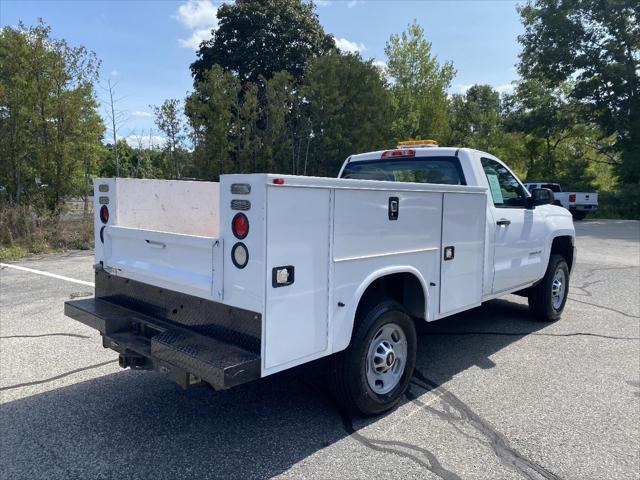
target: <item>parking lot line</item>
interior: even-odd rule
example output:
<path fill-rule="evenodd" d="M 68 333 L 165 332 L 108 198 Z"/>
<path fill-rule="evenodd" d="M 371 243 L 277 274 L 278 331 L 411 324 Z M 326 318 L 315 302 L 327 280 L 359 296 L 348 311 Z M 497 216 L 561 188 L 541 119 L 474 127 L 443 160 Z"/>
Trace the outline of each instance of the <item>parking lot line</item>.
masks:
<path fill-rule="evenodd" d="M 33 269 L 16 265 L 10 264 L 0 263 L 0 267 L 5 268 L 10 268 L 31 273 L 42 275 L 57 279 L 79 284 L 93 287 L 95 283 L 80 280 L 43 271 Z"/>

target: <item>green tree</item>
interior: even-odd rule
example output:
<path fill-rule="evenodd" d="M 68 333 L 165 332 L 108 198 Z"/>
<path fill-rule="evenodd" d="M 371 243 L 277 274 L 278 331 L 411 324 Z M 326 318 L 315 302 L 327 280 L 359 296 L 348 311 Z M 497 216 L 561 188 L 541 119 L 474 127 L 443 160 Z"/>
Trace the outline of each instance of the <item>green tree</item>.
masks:
<path fill-rule="evenodd" d="M 463 94 L 456 94 L 452 96 L 450 104 L 450 132 L 448 145 L 461 146 L 483 149 L 488 148 L 491 143 L 491 136 L 497 132 L 501 127 L 500 108 L 501 110 L 500 94 L 488 85 L 473 85 Z"/>
<path fill-rule="evenodd" d="M 237 131 L 237 114 L 240 83 L 238 79 L 218 65 L 214 65 L 210 70 L 204 73 L 203 80 L 196 82 L 195 90 L 186 100 L 186 111 L 193 133 L 192 137 L 194 142 L 194 172 L 197 177 L 204 179 L 217 180 L 220 174 L 234 172 L 231 160 L 231 155 L 234 150 L 234 144 L 232 134 Z"/>
<path fill-rule="evenodd" d="M 566 188 L 592 188 L 597 172 L 601 175 L 606 174 L 597 165 L 607 165 L 610 161 L 604 154 L 592 146 L 604 136 L 597 125 L 583 121 L 583 106 L 569 95 L 573 85 L 564 82 L 555 87 L 537 80 L 524 80 L 519 82 L 514 94 L 505 97 L 505 127 L 510 131 L 524 133 L 525 149 L 525 170 L 527 179 L 531 181 L 539 180 L 556 181 L 563 183 Z"/>
<path fill-rule="evenodd" d="M 393 116 L 391 95 L 377 68 L 371 61 L 363 62 L 358 54 L 349 55 L 333 54 L 312 60 L 306 73 L 302 90 L 311 130 L 303 139 L 310 143 L 310 147 L 303 150 L 310 152 L 311 166 L 301 173 L 314 175 L 335 176 L 345 158 L 352 153 L 367 151 L 383 148 L 390 144 L 391 138 L 389 126 Z"/>
<path fill-rule="evenodd" d="M 456 94 L 451 97 L 449 118 L 450 130 L 448 145 L 473 148 L 492 153 L 504 161 L 523 179 L 527 171 L 527 163 L 526 134 L 514 128 L 510 131 L 505 131 L 505 110 L 503 102 L 498 92 L 488 85 L 473 85 L 463 94 Z"/>
<path fill-rule="evenodd" d="M 42 22 L 27 29 L 21 22 L 17 28 L 5 27 L 0 31 L 0 152 L 2 183 L 7 185 L 10 201 L 25 202 L 24 194 L 44 194 L 48 207 L 57 212 L 65 199 L 72 195 L 84 195 L 88 189 L 86 170 L 91 169 L 99 153 L 100 139 L 105 129 L 98 112 L 93 84 L 97 81 L 99 64 L 94 53 L 88 51 L 83 47 L 71 47 L 63 40 L 52 38 L 50 28 Z M 36 179 L 47 187 L 37 188 Z"/>
<path fill-rule="evenodd" d="M 100 176 L 105 177 L 115 177 L 117 165 L 119 168 L 119 177 L 138 177 L 136 169 L 138 163 L 136 153 L 132 147 L 124 140 L 118 140 L 117 145 L 112 144 L 107 144 L 100 166 Z M 116 153 L 117 151 L 118 166 L 116 162 Z"/>
<path fill-rule="evenodd" d="M 294 87 L 294 79 L 287 71 L 276 72 L 268 81 L 263 79 L 265 90 L 262 105 L 262 152 L 261 156 L 262 160 L 260 168 L 264 171 L 279 172 L 284 173 L 289 172 L 288 166 L 292 157 L 293 145 L 289 127 L 290 115 L 293 103 L 299 100 Z"/>
<path fill-rule="evenodd" d="M 278 71 L 287 71 L 297 80 L 302 77 L 306 63 L 309 59 L 335 49 L 334 38 L 325 33 L 318 19 L 313 3 L 299 0 L 238 0 L 231 4 L 223 4 L 218 11 L 219 24 L 211 39 L 202 43 L 197 53 L 198 59 L 190 66 L 195 81 L 203 81 L 205 73 L 214 65 L 218 65 L 237 76 L 242 83 L 249 82 L 257 83 L 261 76 L 269 80 Z"/>
<path fill-rule="evenodd" d="M 424 30 L 414 21 L 401 35 L 392 35 L 384 48 L 387 59 L 387 73 L 392 80 L 391 87 L 397 110 L 392 126 L 394 136 L 398 139 L 430 138 L 442 140 L 448 134 L 448 104 L 447 91 L 455 74 L 454 66 L 448 62 L 441 65 L 432 53 L 432 45 L 424 37 Z"/>
<path fill-rule="evenodd" d="M 181 172 L 179 159 L 181 150 L 185 138 L 181 104 L 180 100 L 174 99 L 167 99 L 159 106 L 151 106 L 154 113 L 156 126 L 165 134 L 166 140 L 166 148 L 169 153 L 174 170 L 175 178 L 180 178 Z"/>
<path fill-rule="evenodd" d="M 619 152 L 621 161 L 612 160 L 622 182 L 640 183 L 640 84 L 639 80 L 640 22 L 640 3 L 634 0 L 536 0 L 529 2 L 519 10 L 525 29 L 519 40 L 523 47 L 519 69 L 521 76 L 526 79 L 537 79 L 556 87 L 570 80 L 569 95 L 581 103 L 585 121 L 592 120 L 598 124 L 605 139 L 615 134 L 615 141 L 609 149 L 606 141 L 597 145 L 604 153 Z"/>
<path fill-rule="evenodd" d="M 260 107 L 258 97 L 258 86 L 250 82 L 246 87 L 238 113 L 238 130 L 237 135 L 238 147 L 236 165 L 235 171 L 239 173 L 258 172 L 258 153 L 261 149 L 261 140 L 259 135 L 258 124 L 260 117 Z"/>
<path fill-rule="evenodd" d="M 519 82 L 514 94 L 506 99 L 506 107 L 509 111 L 508 129 L 518 131 L 530 135 L 528 141 L 530 154 L 527 167 L 529 179 L 537 179 L 546 180 L 554 178 L 560 170 L 558 150 L 562 143 L 575 135 L 575 127 L 578 122 L 578 116 L 579 106 L 568 98 L 567 93 L 571 88 L 567 83 L 554 88 L 550 88 L 540 81 L 531 80 Z"/>

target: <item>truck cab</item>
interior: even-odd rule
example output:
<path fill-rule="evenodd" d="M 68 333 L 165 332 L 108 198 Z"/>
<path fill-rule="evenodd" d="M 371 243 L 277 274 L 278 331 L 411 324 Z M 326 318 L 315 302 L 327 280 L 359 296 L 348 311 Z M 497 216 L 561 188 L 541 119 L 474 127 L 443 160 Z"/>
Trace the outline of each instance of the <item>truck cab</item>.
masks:
<path fill-rule="evenodd" d="M 472 149 L 439 147 L 432 141 L 406 142 L 395 148 L 353 155 L 346 159 L 337 179 L 269 174 L 222 175 L 220 182 L 206 182 L 100 178 L 94 180 L 95 297 L 66 301 L 65 314 L 100 331 L 104 347 L 118 352 L 121 367 L 163 371 L 184 388 L 205 383 L 222 390 L 316 360 L 325 359 L 329 384 L 337 400 L 355 414 L 372 415 L 391 409 L 406 391 L 414 368 L 417 348 L 416 323 L 436 321 L 511 292 L 526 296 L 534 319 L 556 322 L 564 309 L 575 256 L 575 233 L 570 212 L 552 204 L 553 192 L 544 188 L 528 191 L 509 168 L 493 155 Z"/>

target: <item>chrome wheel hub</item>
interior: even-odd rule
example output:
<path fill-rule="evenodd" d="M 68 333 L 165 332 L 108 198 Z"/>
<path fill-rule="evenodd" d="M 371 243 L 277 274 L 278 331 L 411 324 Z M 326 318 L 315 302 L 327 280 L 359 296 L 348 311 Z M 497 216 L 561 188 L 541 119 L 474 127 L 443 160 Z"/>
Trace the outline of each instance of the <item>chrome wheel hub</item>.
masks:
<path fill-rule="evenodd" d="M 552 305 L 555 310 L 559 310 L 561 307 L 564 299 L 566 286 L 566 276 L 563 270 L 558 269 L 555 273 L 552 283 L 551 291 L 551 295 Z"/>
<path fill-rule="evenodd" d="M 366 372 L 368 385 L 376 394 L 385 394 L 389 392 L 399 384 L 405 369 L 407 354 L 407 342 L 406 337 L 402 329 L 394 323 L 383 325 L 373 337 L 369 346 L 366 361 Z"/>

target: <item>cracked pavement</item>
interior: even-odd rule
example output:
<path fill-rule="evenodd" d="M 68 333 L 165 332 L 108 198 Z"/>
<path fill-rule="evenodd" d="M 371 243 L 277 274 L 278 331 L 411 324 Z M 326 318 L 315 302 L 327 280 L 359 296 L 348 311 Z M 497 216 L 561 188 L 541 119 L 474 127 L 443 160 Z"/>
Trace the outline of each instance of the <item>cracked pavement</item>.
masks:
<path fill-rule="evenodd" d="M 183 392 L 161 374 L 118 369 L 116 353 L 102 348 L 98 332 L 63 316 L 63 301 L 88 294 L 89 287 L 4 267 L 0 272 L 0 479 L 115 478 L 297 478 L 544 479 L 636 479 L 640 470 L 640 257 L 640 222 L 592 220 L 577 223 L 578 258 L 563 319 L 554 324 L 541 324 L 530 319 L 525 299 L 511 295 L 469 312 L 428 325 L 419 335 L 417 369 L 406 397 L 396 410 L 374 419 L 351 418 L 335 406 L 312 366 L 297 369 L 223 392 L 200 388 Z M 72 252 L 24 259 L 16 264 L 89 282 L 93 280 L 91 252 Z"/>

